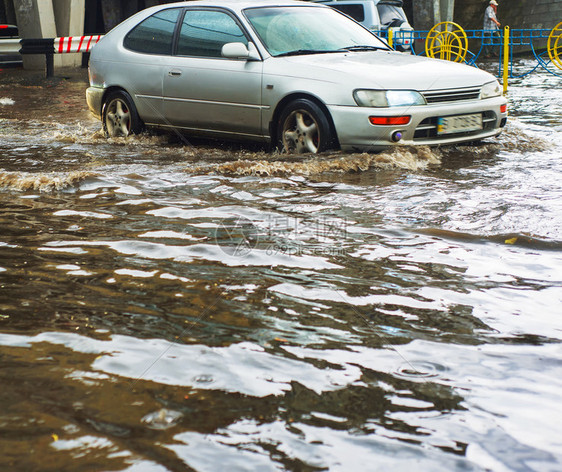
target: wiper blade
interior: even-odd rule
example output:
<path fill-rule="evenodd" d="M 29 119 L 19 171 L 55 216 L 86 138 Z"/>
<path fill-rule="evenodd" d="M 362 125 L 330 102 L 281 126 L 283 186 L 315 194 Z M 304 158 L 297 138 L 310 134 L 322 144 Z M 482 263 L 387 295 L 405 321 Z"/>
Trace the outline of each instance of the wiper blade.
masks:
<path fill-rule="evenodd" d="M 320 54 L 329 53 L 342 52 L 342 50 L 324 50 L 304 49 L 298 49 L 300 50 L 296 50 L 278 54 L 273 57 L 297 56 L 299 55 Z"/>
<path fill-rule="evenodd" d="M 359 45 L 355 45 L 353 46 L 352 46 L 341 48 L 342 51 L 368 51 L 385 50 L 389 50 L 388 48 L 384 47 L 377 46 Z"/>

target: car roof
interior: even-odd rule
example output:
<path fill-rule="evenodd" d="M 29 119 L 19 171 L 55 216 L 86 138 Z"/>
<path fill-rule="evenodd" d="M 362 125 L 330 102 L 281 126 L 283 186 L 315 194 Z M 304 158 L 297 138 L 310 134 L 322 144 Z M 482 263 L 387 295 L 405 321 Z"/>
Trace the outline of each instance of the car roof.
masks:
<path fill-rule="evenodd" d="M 251 7 L 274 6 L 320 6 L 322 5 L 311 1 L 289 0 L 219 0 L 195 0 L 163 5 L 159 7 L 167 6 L 165 7 L 180 6 L 196 6 L 219 7 L 224 7 L 236 10 L 240 10 Z"/>

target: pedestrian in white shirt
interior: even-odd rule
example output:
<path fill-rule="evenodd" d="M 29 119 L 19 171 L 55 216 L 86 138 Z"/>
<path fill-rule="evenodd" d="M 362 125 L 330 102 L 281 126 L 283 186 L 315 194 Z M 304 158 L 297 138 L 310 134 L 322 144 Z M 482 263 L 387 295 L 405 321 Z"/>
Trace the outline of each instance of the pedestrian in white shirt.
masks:
<path fill-rule="evenodd" d="M 497 57 L 493 50 L 494 37 L 499 37 L 499 28 L 501 25 L 497 18 L 497 10 L 498 4 L 496 0 L 490 0 L 489 4 L 484 13 L 483 31 L 484 39 L 483 43 L 484 49 L 484 57 L 489 58 L 493 56 Z"/>

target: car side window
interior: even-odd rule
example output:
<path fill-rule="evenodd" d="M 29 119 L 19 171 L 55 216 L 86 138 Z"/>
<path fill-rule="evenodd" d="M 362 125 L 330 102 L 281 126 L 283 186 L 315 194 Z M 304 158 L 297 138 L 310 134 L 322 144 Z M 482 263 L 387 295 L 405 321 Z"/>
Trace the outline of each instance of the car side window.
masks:
<path fill-rule="evenodd" d="M 180 9 L 175 8 L 163 10 L 147 18 L 130 31 L 124 39 L 124 46 L 129 49 L 138 52 L 153 54 L 172 55 L 172 40 Z"/>
<path fill-rule="evenodd" d="M 224 44 L 235 42 L 243 42 L 247 47 L 248 41 L 244 33 L 233 18 L 224 12 L 208 10 L 187 10 L 182 23 L 179 38 L 177 51 L 177 55 L 208 57 L 221 57 L 221 51 Z"/>

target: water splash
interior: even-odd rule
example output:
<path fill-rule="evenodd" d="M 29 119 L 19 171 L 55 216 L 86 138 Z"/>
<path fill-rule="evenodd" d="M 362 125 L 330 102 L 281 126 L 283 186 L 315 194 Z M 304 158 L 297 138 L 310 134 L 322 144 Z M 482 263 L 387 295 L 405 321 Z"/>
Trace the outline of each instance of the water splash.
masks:
<path fill-rule="evenodd" d="M 244 175 L 263 176 L 296 174 L 305 176 L 332 172 L 343 173 L 349 173 L 364 172 L 373 168 L 390 169 L 404 169 L 416 171 L 426 169 L 432 165 L 439 165 L 441 161 L 441 156 L 438 150 L 423 146 L 424 147 L 400 147 L 377 154 L 364 153 L 343 155 L 339 153 L 331 154 L 319 157 L 315 157 L 296 162 L 289 162 L 285 160 L 257 160 L 241 159 L 231 162 L 207 166 L 201 166 L 189 169 L 191 172 L 207 174 L 214 173 L 230 175 Z"/>
<path fill-rule="evenodd" d="M 94 131 L 84 126 L 80 122 L 75 126 L 52 124 L 51 125 L 54 129 L 44 132 L 40 139 L 54 141 L 70 144 L 94 144 L 106 142 L 106 140 L 101 129 Z"/>
<path fill-rule="evenodd" d="M 56 191 L 75 186 L 86 179 L 95 176 L 95 173 L 84 171 L 74 171 L 64 175 L 60 175 L 52 173 L 27 173 L 27 174 L 11 172 L 0 172 L 0 188 L 21 191 L 35 190 L 42 192 L 49 192 Z"/>
<path fill-rule="evenodd" d="M 1 97 L 3 98 L 0 98 L 0 106 L 13 105 L 15 104 L 15 101 L 13 99 L 5 97 Z"/>
<path fill-rule="evenodd" d="M 518 122 L 509 124 L 511 125 L 503 131 L 499 138 L 499 142 L 496 144 L 500 149 L 511 152 L 538 152 L 545 151 L 554 147 L 554 144 L 542 138 L 532 134 L 525 130 L 524 125 Z"/>

